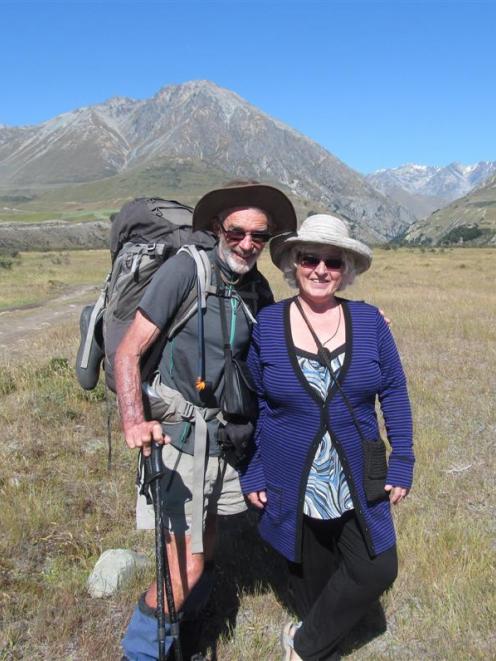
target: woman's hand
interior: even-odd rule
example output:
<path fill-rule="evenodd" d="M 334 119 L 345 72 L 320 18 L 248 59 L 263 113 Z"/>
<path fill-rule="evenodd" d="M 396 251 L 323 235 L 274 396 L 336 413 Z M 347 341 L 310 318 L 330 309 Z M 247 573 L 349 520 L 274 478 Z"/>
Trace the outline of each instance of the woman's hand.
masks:
<path fill-rule="evenodd" d="M 258 491 L 247 493 L 246 497 L 249 503 L 253 506 L 259 509 L 264 509 L 267 502 L 267 496 L 265 490 L 260 490 L 262 491 Z"/>
<path fill-rule="evenodd" d="M 389 499 L 391 504 L 395 505 L 399 503 L 406 498 L 409 493 L 410 489 L 391 485 L 387 484 L 384 488 L 389 494 Z"/>

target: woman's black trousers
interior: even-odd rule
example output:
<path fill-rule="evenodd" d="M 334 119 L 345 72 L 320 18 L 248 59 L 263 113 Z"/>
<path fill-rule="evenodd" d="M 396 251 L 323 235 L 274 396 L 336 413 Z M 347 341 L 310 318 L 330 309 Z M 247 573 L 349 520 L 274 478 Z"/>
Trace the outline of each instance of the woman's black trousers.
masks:
<path fill-rule="evenodd" d="M 391 586 L 397 576 L 397 555 L 395 546 L 374 557 L 370 557 L 355 516 L 351 511 L 338 519 L 322 521 L 304 516 L 302 546 L 302 564 L 289 563 L 290 575 L 290 588 L 294 609 L 303 623 L 295 635 L 295 651 L 306 661 L 321 661 L 337 658 L 336 648 L 339 642 L 366 613 L 369 608 L 387 588 Z"/>

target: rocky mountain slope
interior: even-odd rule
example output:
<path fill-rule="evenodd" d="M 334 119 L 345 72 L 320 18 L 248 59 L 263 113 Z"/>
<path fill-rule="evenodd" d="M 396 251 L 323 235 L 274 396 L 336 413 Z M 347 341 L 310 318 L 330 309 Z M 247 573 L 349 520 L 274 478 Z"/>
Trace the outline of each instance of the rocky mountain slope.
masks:
<path fill-rule="evenodd" d="M 424 245 L 469 243 L 473 245 L 496 245 L 496 174 L 484 184 L 465 196 L 446 207 L 435 212 L 427 219 L 414 224 L 406 234 L 405 240 L 409 242 Z"/>
<path fill-rule="evenodd" d="M 444 207 L 451 202 L 466 195 L 482 184 L 491 176 L 496 173 L 496 161 L 483 161 L 470 165 L 465 165 L 458 163 L 453 163 L 445 167 L 437 167 L 413 164 L 403 165 L 397 168 L 379 170 L 366 176 L 367 180 L 379 191 L 395 200 L 400 204 L 406 207 L 418 218 L 426 217 L 435 210 Z"/>
<path fill-rule="evenodd" d="M 22 127 L 0 127 L 0 191 L 42 190 L 67 184 L 103 180 L 129 171 L 153 166 L 160 160 L 203 163 L 225 173 L 227 177 L 251 177 L 276 182 L 298 199 L 340 215 L 349 221 L 355 234 L 369 241 L 383 242 L 405 232 L 415 219 L 406 209 L 377 191 L 360 175 L 310 139 L 260 111 L 235 94 L 206 81 L 193 82 L 165 87 L 150 99 L 138 100 L 118 97 L 101 104 L 69 112 L 36 126 Z"/>

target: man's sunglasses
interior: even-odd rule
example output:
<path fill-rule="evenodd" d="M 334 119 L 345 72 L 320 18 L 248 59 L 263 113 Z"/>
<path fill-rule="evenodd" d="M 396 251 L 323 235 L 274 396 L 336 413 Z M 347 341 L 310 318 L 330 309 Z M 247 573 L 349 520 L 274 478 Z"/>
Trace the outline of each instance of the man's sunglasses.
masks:
<path fill-rule="evenodd" d="M 338 257 L 328 257 L 324 258 L 319 255 L 304 253 L 298 254 L 298 264 L 304 268 L 313 269 L 317 268 L 322 260 L 328 270 L 335 270 L 343 268 L 343 260 Z"/>
<path fill-rule="evenodd" d="M 260 231 L 246 232 L 240 229 L 227 229 L 221 224 L 220 226 L 224 234 L 228 240 L 234 243 L 238 243 L 244 240 L 247 235 L 250 236 L 251 240 L 254 244 L 260 244 L 268 242 L 272 236 L 270 232 L 266 231 Z"/>

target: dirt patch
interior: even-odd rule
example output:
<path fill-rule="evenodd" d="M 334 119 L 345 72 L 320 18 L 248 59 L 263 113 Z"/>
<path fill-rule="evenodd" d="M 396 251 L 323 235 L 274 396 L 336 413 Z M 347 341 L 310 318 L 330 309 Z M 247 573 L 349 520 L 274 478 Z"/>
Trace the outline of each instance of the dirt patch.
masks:
<path fill-rule="evenodd" d="M 77 327 L 82 306 L 86 303 L 96 300 L 99 288 L 93 285 L 87 285 L 76 287 L 66 288 L 60 295 L 42 304 L 9 309 L 0 311 L 0 361 L 4 361 L 17 356 L 27 356 L 31 354 L 35 343 L 43 347 L 40 341 L 49 329 L 58 327 L 63 324 L 72 323 Z"/>

